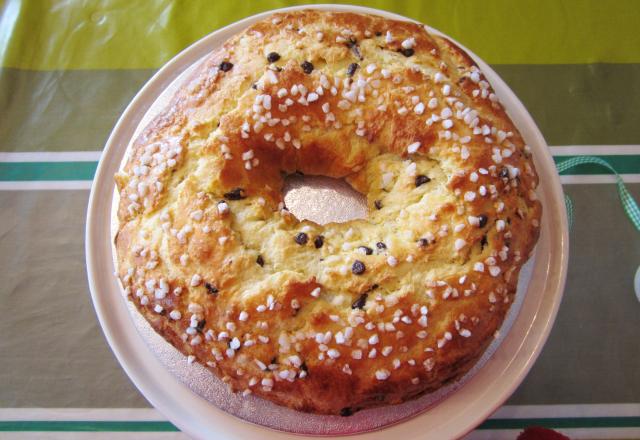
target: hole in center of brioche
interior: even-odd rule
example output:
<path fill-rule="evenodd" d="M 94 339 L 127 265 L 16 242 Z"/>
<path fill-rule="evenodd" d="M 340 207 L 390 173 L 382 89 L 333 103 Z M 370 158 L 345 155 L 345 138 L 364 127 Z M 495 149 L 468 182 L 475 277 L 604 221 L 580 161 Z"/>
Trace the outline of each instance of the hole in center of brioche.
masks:
<path fill-rule="evenodd" d="M 353 220 L 367 218 L 367 206 L 365 196 L 355 190 L 343 179 L 337 179 L 324 176 L 305 176 L 294 174 L 286 177 L 283 191 L 285 204 L 291 213 L 299 220 L 309 220 L 322 225 L 330 223 L 344 223 Z"/>

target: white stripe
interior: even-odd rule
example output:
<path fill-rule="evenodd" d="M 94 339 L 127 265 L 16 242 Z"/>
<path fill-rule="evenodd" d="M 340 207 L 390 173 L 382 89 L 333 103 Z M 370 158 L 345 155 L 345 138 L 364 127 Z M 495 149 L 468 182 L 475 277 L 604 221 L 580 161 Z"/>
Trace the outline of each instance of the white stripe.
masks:
<path fill-rule="evenodd" d="M 71 180 L 69 181 L 0 181 L 0 191 L 39 190 L 90 190 L 92 184 L 92 180 Z"/>
<path fill-rule="evenodd" d="M 165 417 L 153 408 L 0 408 L 0 421 L 166 421 Z M 640 412 L 640 404 L 578 404 L 574 405 L 505 405 L 490 417 L 491 419 L 546 418 L 614 417 L 638 416 Z M 630 428 L 579 428 L 558 430 L 571 438 L 590 439 L 615 439 L 640 438 L 640 427 Z M 513 440 L 523 430 L 498 430 L 475 430 L 462 439 L 466 440 Z M 69 433 L 65 436 L 42 437 L 43 433 L 33 438 L 77 439 L 102 438 L 96 437 L 97 433 Z M 100 433 L 105 439 L 110 438 L 118 439 L 143 438 L 143 436 L 132 437 L 126 433 L 118 433 L 121 437 L 107 436 L 114 433 Z M 165 437 L 163 433 L 153 433 L 152 438 L 183 439 L 182 434 L 174 433 Z M 26 432 L 18 433 L 15 438 L 29 438 Z M 135 433 L 141 435 L 146 433 Z"/>
<path fill-rule="evenodd" d="M 186 434 L 179 432 L 2 432 L 2 440 L 188 440 L 189 438 Z M 562 429 L 562 433 L 574 439 L 635 439 L 640 438 L 640 430 L 633 428 L 595 428 L 591 429 Z M 523 430 L 477 430 L 464 437 L 463 440 L 514 440 Z"/>
<path fill-rule="evenodd" d="M 558 429 L 558 431 L 572 439 L 636 439 L 640 438 L 640 428 L 572 428 L 570 429 Z M 463 440 L 515 440 L 523 430 L 519 429 L 517 430 L 476 430 L 461 439 Z"/>
<path fill-rule="evenodd" d="M 580 155 L 640 155 L 640 145 L 570 145 L 568 146 L 550 146 L 549 148 L 553 156 Z"/>
<path fill-rule="evenodd" d="M 166 421 L 165 417 L 155 409 L 151 408 L 0 408 L 0 420 L 3 421 Z"/>
<path fill-rule="evenodd" d="M 0 181 L 0 191 L 42 190 L 90 190 L 92 183 L 90 180 L 77 180 L 75 181 Z M 562 175 L 560 178 L 562 185 L 585 184 L 612 184 L 616 183 L 614 175 Z M 623 181 L 626 183 L 640 183 L 640 174 L 622 174 Z"/>
<path fill-rule="evenodd" d="M 578 184 L 609 184 L 616 183 L 616 179 L 614 175 L 595 174 L 597 175 L 561 175 L 560 180 L 563 185 Z M 640 174 L 620 174 L 620 175 L 625 183 L 640 183 Z"/>
<path fill-rule="evenodd" d="M 187 435 L 181 432 L 85 432 L 50 432 L 2 432 L 1 435 L 2 440 L 192 440 Z"/>
<path fill-rule="evenodd" d="M 167 419 L 154 408 L 0 408 L 0 421 L 17 421 L 21 420 L 38 421 L 49 421 L 53 420 L 68 421 L 162 421 Z M 552 405 L 506 405 L 500 408 L 489 418 L 494 419 L 552 418 L 610 417 L 635 417 L 640 416 L 640 403 L 629 403 L 625 404 L 574 404 Z"/>
<path fill-rule="evenodd" d="M 595 404 L 555 405 L 505 405 L 498 409 L 490 418 L 506 419 L 517 418 L 551 418 L 574 417 L 635 417 L 640 416 L 640 403 L 631 403 L 629 404 Z"/>
<path fill-rule="evenodd" d="M 63 152 L 0 152 L 0 162 L 95 162 L 99 160 L 103 151 L 67 151 Z"/>
<path fill-rule="evenodd" d="M 89 179 L 80 181 L 5 181 L 7 182 L 0 181 L 0 191 L 22 191 L 45 190 L 90 190 L 92 183 Z M 568 175 L 559 177 L 563 185 L 582 184 L 612 184 L 616 183 L 615 177 L 611 175 Z M 640 174 L 622 174 L 624 183 L 640 183 Z"/>

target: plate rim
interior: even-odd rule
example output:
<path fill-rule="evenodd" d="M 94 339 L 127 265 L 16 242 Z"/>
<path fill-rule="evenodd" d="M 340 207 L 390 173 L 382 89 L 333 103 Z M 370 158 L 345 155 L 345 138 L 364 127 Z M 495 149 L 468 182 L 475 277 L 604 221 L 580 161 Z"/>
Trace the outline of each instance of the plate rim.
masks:
<path fill-rule="evenodd" d="M 126 305 L 119 293 L 105 286 L 114 281 L 112 271 L 103 271 L 105 249 L 111 255 L 110 242 L 104 243 L 104 230 L 110 238 L 110 215 L 102 213 L 111 209 L 110 196 L 114 188 L 112 170 L 114 154 L 123 145 L 119 141 L 127 131 L 127 125 L 136 114 L 142 117 L 158 95 L 155 91 L 168 85 L 188 67 L 209 52 L 213 41 L 226 39 L 251 23 L 278 12 L 306 9 L 314 9 L 368 13 L 399 20 L 416 21 L 381 9 L 348 5 L 319 4 L 295 6 L 265 11 L 232 23 L 207 35 L 186 48 L 160 68 L 133 98 L 118 120 L 106 143 L 93 180 L 87 211 L 85 246 L 88 281 L 95 311 L 108 344 L 128 376 L 147 400 L 181 430 L 195 437 L 207 437 L 216 433 L 241 438 L 249 433 L 277 438 L 295 438 L 298 434 L 276 431 L 246 422 L 221 410 L 195 394 L 166 371 L 155 371 L 153 377 L 139 358 L 152 355 L 147 347 L 142 347 L 124 331 L 125 320 L 130 320 L 129 314 L 114 312 L 112 303 L 114 292 L 126 312 Z M 512 119 L 517 115 L 526 129 L 520 124 L 515 124 L 520 131 L 528 131 L 529 141 L 533 137 L 536 144 L 545 147 L 533 153 L 545 193 L 554 203 L 544 207 L 543 220 L 554 214 L 561 227 L 551 230 L 543 224 L 543 234 L 553 234 L 558 241 L 547 262 L 545 292 L 536 306 L 536 314 L 527 322 L 528 328 L 522 340 L 515 344 L 515 353 L 503 369 L 511 371 L 510 383 L 500 389 L 484 407 L 475 409 L 461 424 L 458 417 L 435 427 L 435 437 L 460 437 L 473 429 L 504 403 L 526 376 L 544 346 L 556 317 L 566 282 L 568 262 L 568 224 L 564 207 L 562 186 L 547 144 L 530 114 L 504 81 L 477 55 L 447 35 L 430 28 L 435 33 L 445 36 L 465 50 L 480 67 L 496 90 L 500 89 L 509 99 L 509 114 Z M 432 409 L 410 419 L 380 430 L 350 436 L 371 439 L 382 438 L 389 434 L 405 435 L 409 438 L 424 438 L 424 426 L 412 432 Z M 172 404 L 171 393 L 191 394 L 191 408 Z M 212 430 L 206 419 L 212 419 L 213 414 L 223 419 L 222 431 Z M 434 409 L 461 393 L 470 384 L 466 384 L 442 402 L 435 405 Z M 495 351 L 494 356 L 499 356 L 506 341 Z M 167 373 L 176 383 L 166 383 Z M 142 354 L 130 352 L 132 348 L 142 350 Z M 167 388 L 161 390 L 156 387 L 160 382 Z M 513 326 L 524 318 L 518 315 Z M 491 364 L 490 359 L 478 374 Z M 475 377 L 468 381 L 473 384 Z M 159 381 L 161 375 L 165 380 Z"/>

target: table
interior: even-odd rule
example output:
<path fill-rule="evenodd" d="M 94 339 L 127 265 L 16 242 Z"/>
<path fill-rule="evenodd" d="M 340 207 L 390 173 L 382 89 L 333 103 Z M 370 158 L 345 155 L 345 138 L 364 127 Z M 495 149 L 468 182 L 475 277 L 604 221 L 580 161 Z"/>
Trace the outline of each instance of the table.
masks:
<path fill-rule="evenodd" d="M 248 2 L 215 1 L 32 1 L 6 0 L 0 3 L 0 276 L 0 438 L 186 438 L 148 404 L 129 381 L 108 348 L 92 309 L 84 266 L 84 221 L 90 185 L 104 143 L 119 114 L 154 71 L 184 47 L 221 26 L 263 10 L 301 3 L 271 0 Z M 621 173 L 631 194 L 640 199 L 640 144 L 640 8 L 634 1 L 506 1 L 475 2 L 438 0 L 397 2 L 382 0 L 354 3 L 387 9 L 425 22 L 459 40 L 494 67 L 526 105 L 545 136 L 558 162 L 569 156 L 595 155 L 608 161 Z M 613 176 L 594 166 L 584 165 L 562 174 L 564 189 L 574 202 L 574 224 L 571 234 L 570 265 L 564 298 L 551 337 L 531 372 L 504 407 L 470 434 L 469 438 L 514 438 L 525 425 L 551 426 L 575 438 L 640 438 L 640 360 L 637 337 L 640 333 L 639 305 L 633 290 L 633 277 L 640 261 L 640 235 L 625 216 L 616 193 Z"/>

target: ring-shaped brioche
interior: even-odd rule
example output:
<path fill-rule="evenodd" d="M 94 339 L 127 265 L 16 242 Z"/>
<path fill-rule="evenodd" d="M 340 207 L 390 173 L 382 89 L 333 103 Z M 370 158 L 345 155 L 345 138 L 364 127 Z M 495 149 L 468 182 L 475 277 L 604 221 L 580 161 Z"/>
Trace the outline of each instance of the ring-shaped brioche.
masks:
<path fill-rule="evenodd" d="M 158 333 L 188 357 L 208 367 L 235 391 L 255 394 L 298 410 L 345 415 L 366 407 L 400 402 L 436 389 L 466 373 L 494 337 L 514 297 L 519 272 L 538 239 L 541 207 L 535 196 L 537 178 L 529 151 L 480 70 L 466 53 L 447 39 L 431 35 L 423 25 L 367 15 L 306 10 L 276 14 L 255 24 L 207 56 L 170 103 L 133 143 L 126 164 L 116 177 L 120 197 L 116 246 L 119 277 L 130 299 Z M 367 198 L 368 218 L 324 225 L 297 220 L 283 205 L 283 177 L 294 172 L 343 178 Z"/>

